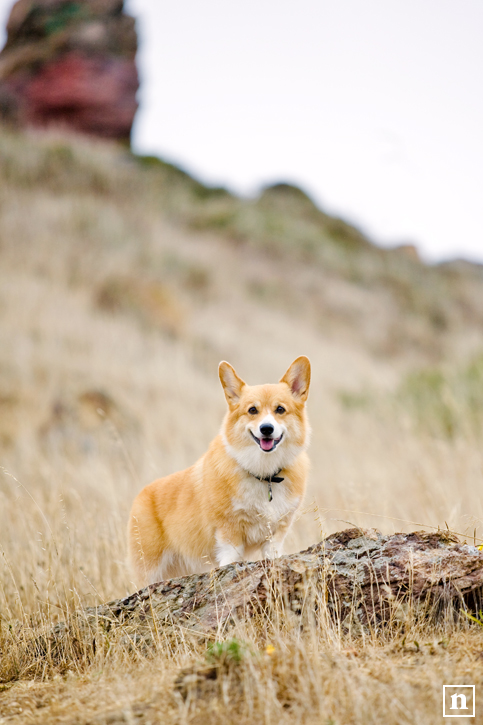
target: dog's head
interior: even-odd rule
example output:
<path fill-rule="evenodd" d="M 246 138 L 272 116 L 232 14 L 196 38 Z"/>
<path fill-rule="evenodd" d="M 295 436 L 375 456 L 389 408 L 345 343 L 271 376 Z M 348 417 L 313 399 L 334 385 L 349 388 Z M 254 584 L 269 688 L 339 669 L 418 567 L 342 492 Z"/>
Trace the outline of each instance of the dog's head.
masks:
<path fill-rule="evenodd" d="M 305 448 L 308 442 L 309 428 L 306 417 L 305 407 L 310 383 L 310 363 L 307 357 L 301 356 L 293 362 L 278 383 L 252 386 L 247 385 L 237 374 L 232 366 L 226 362 L 220 362 L 219 373 L 228 405 L 228 411 L 224 422 L 223 435 L 230 454 L 247 470 L 257 475 L 269 475 L 286 466 Z"/>

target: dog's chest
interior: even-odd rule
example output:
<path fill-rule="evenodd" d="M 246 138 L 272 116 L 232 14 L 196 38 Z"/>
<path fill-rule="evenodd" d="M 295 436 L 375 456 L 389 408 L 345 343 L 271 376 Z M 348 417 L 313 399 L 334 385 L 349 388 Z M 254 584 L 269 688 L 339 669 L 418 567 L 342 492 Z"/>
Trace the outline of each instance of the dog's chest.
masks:
<path fill-rule="evenodd" d="M 236 497 L 233 498 L 232 505 L 233 514 L 246 531 L 248 538 L 254 543 L 267 536 L 267 529 L 273 535 L 282 523 L 288 525 L 293 514 L 297 508 L 300 499 L 293 496 L 286 482 L 272 483 L 272 499 L 270 500 L 268 483 L 249 476 L 241 481 Z"/>

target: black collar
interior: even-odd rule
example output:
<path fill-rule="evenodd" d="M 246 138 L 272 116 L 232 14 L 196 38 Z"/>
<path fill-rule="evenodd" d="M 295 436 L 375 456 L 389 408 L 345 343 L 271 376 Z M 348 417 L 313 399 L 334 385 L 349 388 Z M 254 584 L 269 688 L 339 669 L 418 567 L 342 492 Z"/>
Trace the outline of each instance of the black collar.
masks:
<path fill-rule="evenodd" d="M 249 471 L 250 475 L 254 477 L 260 481 L 264 481 L 268 483 L 268 499 L 270 503 L 273 499 L 272 492 L 272 483 L 277 483 L 281 482 L 285 479 L 279 475 L 282 469 L 280 469 L 270 476 L 266 477 L 259 477 Z"/>
<path fill-rule="evenodd" d="M 265 481 L 269 483 L 275 482 L 276 483 L 281 482 L 285 479 L 283 477 L 279 477 L 278 473 L 281 473 L 282 469 L 280 469 L 270 476 L 267 477 L 263 477 L 263 478 L 251 473 L 249 474 L 261 481 Z"/>

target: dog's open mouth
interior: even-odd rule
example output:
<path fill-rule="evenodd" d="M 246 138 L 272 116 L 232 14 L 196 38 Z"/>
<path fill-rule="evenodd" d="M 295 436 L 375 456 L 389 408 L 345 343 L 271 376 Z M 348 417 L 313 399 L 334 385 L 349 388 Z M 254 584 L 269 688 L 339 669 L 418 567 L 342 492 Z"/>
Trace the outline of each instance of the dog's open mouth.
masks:
<path fill-rule="evenodd" d="M 250 431 L 253 438 L 258 444 L 263 451 L 268 452 L 275 450 L 276 446 L 279 444 L 283 437 L 283 433 L 278 439 L 270 438 L 258 438 Z"/>

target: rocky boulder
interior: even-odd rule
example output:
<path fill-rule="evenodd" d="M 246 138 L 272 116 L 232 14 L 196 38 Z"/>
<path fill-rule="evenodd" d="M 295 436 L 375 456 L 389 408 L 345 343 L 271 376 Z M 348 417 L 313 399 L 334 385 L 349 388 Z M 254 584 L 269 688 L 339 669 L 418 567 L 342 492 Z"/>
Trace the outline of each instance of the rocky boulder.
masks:
<path fill-rule="evenodd" d="M 15 126 L 60 127 L 88 135 L 125 141 L 129 140 L 133 121 L 137 108 L 136 93 L 139 85 L 135 59 L 137 40 L 134 19 L 123 12 L 124 0 L 18 0 L 13 7 L 7 25 L 7 41 L 0 55 L 0 119 Z"/>

